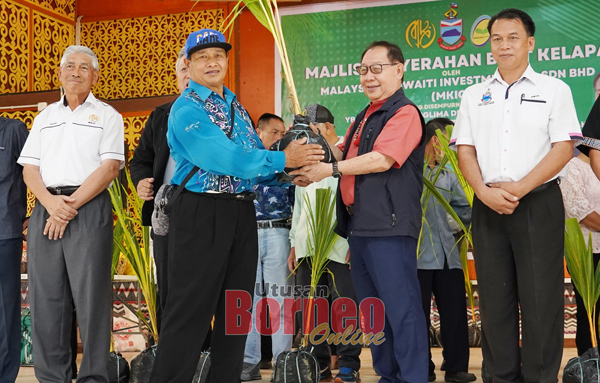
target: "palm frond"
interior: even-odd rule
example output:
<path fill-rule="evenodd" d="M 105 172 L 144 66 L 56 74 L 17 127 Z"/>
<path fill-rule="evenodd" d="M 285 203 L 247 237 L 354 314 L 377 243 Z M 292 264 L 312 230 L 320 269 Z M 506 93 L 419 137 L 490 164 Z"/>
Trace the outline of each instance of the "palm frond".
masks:
<path fill-rule="evenodd" d="M 292 103 L 293 113 L 297 114 L 301 113 L 300 105 L 297 94 L 292 72 L 286 44 L 281 23 L 281 19 L 276 0 L 239 0 L 237 4 L 226 18 L 222 27 L 222 32 L 229 30 L 229 34 L 236 19 L 241 13 L 244 7 L 248 9 L 255 17 L 273 36 L 281 61 L 283 74 Z"/>
<path fill-rule="evenodd" d="M 144 201 L 138 198 L 129 171 L 125 171 L 129 191 L 116 179 L 109 189 L 114 212 L 116 219 L 113 237 L 115 248 L 113 255 L 113 266 L 116 252 L 122 253 L 131 265 L 136 276 L 147 306 L 149 319 L 145 318 L 139 309 L 136 314 L 148 328 L 151 335 L 157 340 L 158 338 L 156 311 L 156 285 L 154 277 L 154 264 L 150 254 L 150 247 L 149 228 L 141 223 L 141 211 Z"/>
<path fill-rule="evenodd" d="M 592 346 L 597 348 L 596 333 L 596 321 L 594 308 L 600 296 L 600 266 L 594 272 L 592 238 L 590 233 L 587 245 L 578 222 L 575 218 L 570 218 L 565 221 L 565 257 L 572 281 L 582 298 L 588 317 L 590 327 Z"/>
<path fill-rule="evenodd" d="M 312 306 L 315 296 L 315 292 L 319 281 L 324 272 L 328 272 L 327 266 L 330 261 L 329 256 L 339 238 L 333 230 L 336 224 L 335 211 L 335 196 L 330 187 L 326 189 L 316 189 L 314 201 L 309 198 L 309 193 L 304 194 L 304 199 L 305 203 L 304 208 L 307 215 L 308 229 L 308 237 L 307 250 L 308 254 L 305 258 L 311 268 L 311 284 L 309 292 L 309 299 L 308 312 L 306 318 L 311 318 L 312 312 Z M 308 326 L 305 330 L 305 344 L 307 344 L 308 334 Z M 311 320 L 306 320 L 307 327 Z"/>

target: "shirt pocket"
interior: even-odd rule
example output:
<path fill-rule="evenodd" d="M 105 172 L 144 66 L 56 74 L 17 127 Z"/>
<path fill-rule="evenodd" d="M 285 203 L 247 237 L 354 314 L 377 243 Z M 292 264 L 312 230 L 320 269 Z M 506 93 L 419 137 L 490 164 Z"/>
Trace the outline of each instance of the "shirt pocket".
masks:
<path fill-rule="evenodd" d="M 518 107 L 519 112 L 516 121 L 518 129 L 522 132 L 524 136 L 523 138 L 529 140 L 536 140 L 540 138 L 540 135 L 544 137 L 548 137 L 548 125 L 550 114 L 550 108 L 549 103 L 542 99 L 538 98 L 530 98 L 523 96 Z"/>

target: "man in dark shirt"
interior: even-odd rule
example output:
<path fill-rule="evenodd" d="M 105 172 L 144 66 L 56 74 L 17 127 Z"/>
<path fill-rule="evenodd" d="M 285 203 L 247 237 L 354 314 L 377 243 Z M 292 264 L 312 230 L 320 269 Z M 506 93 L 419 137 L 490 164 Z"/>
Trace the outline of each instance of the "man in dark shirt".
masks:
<path fill-rule="evenodd" d="M 171 156 L 166 137 L 168 126 L 168 118 L 174 101 L 156 107 L 147 121 L 130 164 L 131 177 L 139 197 L 146 201 L 142 208 L 142 223 L 146 226 L 151 226 L 151 216 L 154 205 L 154 193 L 159 189 L 161 185 L 170 183 L 175 167 L 175 163 Z M 167 263 L 168 243 L 167 236 L 153 235 L 153 253 L 157 271 L 157 280 L 159 301 L 157 305 L 157 316 L 159 329 L 168 291 L 168 285 L 167 281 L 168 271 Z M 179 95 L 187 88 L 189 81 L 188 67 L 184 60 L 185 49 L 181 48 L 176 65 L 176 75 Z"/>
<path fill-rule="evenodd" d="M 0 229 L 0 382 L 12 382 L 16 380 L 19 368 L 20 357 L 20 262 L 22 251 L 23 232 L 26 213 L 26 188 L 23 181 L 22 168 L 16 162 L 27 137 L 28 133 L 25 123 L 16 120 L 0 117 L 0 220 L 1 224 Z"/>

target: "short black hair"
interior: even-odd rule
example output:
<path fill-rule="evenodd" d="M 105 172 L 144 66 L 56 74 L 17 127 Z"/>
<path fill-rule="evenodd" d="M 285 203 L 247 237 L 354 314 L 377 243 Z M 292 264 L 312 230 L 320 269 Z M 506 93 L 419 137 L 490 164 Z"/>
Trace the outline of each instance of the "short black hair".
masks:
<path fill-rule="evenodd" d="M 280 121 L 284 123 L 283 119 L 280 117 L 274 114 L 270 113 L 263 113 L 265 114 L 261 115 L 257 123 L 256 129 L 262 129 L 264 128 L 263 124 L 264 125 L 268 124 L 271 120 L 275 119 Z"/>
<path fill-rule="evenodd" d="M 374 41 L 365 49 L 361 56 L 361 62 L 365 55 L 368 50 L 378 47 L 383 47 L 387 48 L 388 52 L 388 57 L 391 63 L 398 62 L 404 64 L 405 60 L 402 52 L 399 46 L 395 44 L 391 43 L 387 41 Z"/>
<path fill-rule="evenodd" d="M 425 143 L 429 143 L 433 136 L 437 136 L 436 132 L 438 129 L 445 133 L 447 125 L 454 125 L 453 121 L 447 118 L 436 118 L 431 120 L 427 122 L 425 127 L 426 133 L 426 138 Z"/>
<path fill-rule="evenodd" d="M 596 90 L 596 86 L 598 82 L 600 79 L 600 71 L 594 78 L 593 84 L 594 90 Z"/>
<path fill-rule="evenodd" d="M 535 34 L 535 24 L 532 18 L 525 12 L 521 10 L 514 8 L 509 8 L 501 11 L 497 14 L 493 16 L 490 20 L 488 24 L 488 32 L 492 35 L 492 27 L 495 21 L 501 19 L 517 20 L 517 19 L 521 21 L 529 37 L 533 37 Z"/>

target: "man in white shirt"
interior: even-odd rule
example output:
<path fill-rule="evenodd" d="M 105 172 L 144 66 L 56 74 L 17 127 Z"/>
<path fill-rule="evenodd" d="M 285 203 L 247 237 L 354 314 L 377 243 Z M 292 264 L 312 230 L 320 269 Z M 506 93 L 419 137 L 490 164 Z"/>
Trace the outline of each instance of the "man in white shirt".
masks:
<path fill-rule="evenodd" d="M 487 368 L 496 382 L 556 382 L 561 361 L 563 345 L 563 292 L 564 210 L 557 176 L 572 156 L 573 140 L 582 138 L 570 89 L 562 81 L 536 73 L 529 65 L 528 54 L 534 50 L 535 24 L 529 15 L 517 9 L 507 9 L 494 16 L 489 23 L 492 54 L 499 68 L 490 80 L 470 87 L 465 91 L 451 142 L 458 146 L 459 167 L 475 193 L 472 218 L 475 263 L 478 280 L 483 331 L 483 357 Z M 522 354 L 519 353 L 519 304 L 521 311 L 522 339 Z"/>
<path fill-rule="evenodd" d="M 65 50 L 58 72 L 65 94 L 61 100 L 50 105 L 36 117 L 18 162 L 23 166 L 24 181 L 38 200 L 31 216 L 28 234 L 28 264 L 35 375 L 40 382 L 68 382 L 72 379 L 70 342 L 73 302 L 75 306 L 83 347 L 83 355 L 77 380 L 89 382 L 108 382 L 106 364 L 109 353 L 111 322 L 111 281 L 110 277 L 113 241 L 112 237 L 113 221 L 111 200 L 107 188 L 124 164 L 124 130 L 122 117 L 115 109 L 95 98 L 91 91 L 99 76 L 98 58 L 90 49 L 82 46 L 70 46 Z"/>
<path fill-rule="evenodd" d="M 310 256 L 311 229 L 310 216 L 316 213 L 316 193 L 318 189 L 331 189 L 331 200 L 334 200 L 339 180 L 333 177 L 327 177 L 306 187 L 297 188 L 290 234 L 291 249 L 288 260 L 288 266 L 290 271 L 296 274 L 296 284 L 303 287 L 301 297 L 307 299 L 312 276 L 312 263 L 310 259 L 303 259 Z M 350 253 L 347 239 L 335 235 L 337 239 L 328 257 L 327 271 L 322 274 L 317 283 L 316 296 L 328 299 L 333 311 L 329 329 L 332 333 L 336 331 L 344 333 L 340 328 L 333 323 L 335 317 L 346 316 L 346 327 L 353 321 L 354 331 L 351 331 L 346 339 L 350 339 L 358 327 L 358 318 L 338 311 L 332 303 L 339 298 L 351 299 L 358 308 L 358 302 L 354 288 L 350 268 Z M 319 380 L 323 383 L 334 379 L 331 370 L 336 368 L 331 365 L 331 355 L 336 355 L 338 359 L 339 371 L 335 378 L 335 383 L 360 382 L 360 362 L 361 344 L 329 343 L 325 341 L 317 345 L 310 343 L 309 347 L 319 363 L 320 375 Z M 336 134 L 334 122 L 334 117 L 328 109 L 318 104 L 313 104 L 306 107 L 305 112 L 312 125 L 313 130 L 317 130 L 324 136 L 328 143 L 332 147 L 343 142 L 343 138 L 339 138 Z M 329 295 L 319 296 L 322 291 L 328 291 Z"/>

